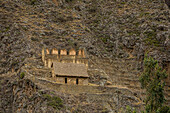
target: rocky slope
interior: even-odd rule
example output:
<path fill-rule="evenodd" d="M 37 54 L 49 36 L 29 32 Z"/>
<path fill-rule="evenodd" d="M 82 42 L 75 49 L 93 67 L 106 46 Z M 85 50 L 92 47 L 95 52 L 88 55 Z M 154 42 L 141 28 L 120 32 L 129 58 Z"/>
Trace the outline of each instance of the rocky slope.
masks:
<path fill-rule="evenodd" d="M 29 79 L 21 79 L 14 73 L 12 74 L 8 74 L 8 76 L 2 77 L 0 77 L 0 99 L 1 97 L 0 104 L 0 112 L 3 113 L 56 113 L 61 112 L 59 113 L 72 112 L 97 112 L 95 113 L 99 112 L 108 111 L 104 107 L 95 102 L 88 102 L 88 98 L 89 98 L 87 94 L 73 95 L 59 92 L 52 90 L 39 86 L 38 86 Z M 45 82 L 42 83 L 45 84 Z"/>
<path fill-rule="evenodd" d="M 103 76 L 107 78 L 111 83 L 113 85 L 135 89 L 141 89 L 138 80 L 138 76 L 142 70 L 142 62 L 145 52 L 157 59 L 164 68 L 169 68 L 167 67 L 170 57 L 170 53 L 169 49 L 170 45 L 169 32 L 169 17 L 170 13 L 168 7 L 163 0 L 123 0 L 76 0 L 4 0 L 0 0 L 0 76 L 2 76 L 0 80 L 5 80 L 5 75 L 10 72 L 20 74 L 23 70 L 23 68 L 31 66 L 29 69 L 31 74 L 35 75 L 39 74 L 33 69 L 43 67 L 41 60 L 41 51 L 42 47 L 55 48 L 53 47 L 68 48 L 75 47 L 73 48 L 85 47 L 90 59 L 90 66 L 89 70 L 90 80 L 91 83 L 100 84 Z M 14 102 L 13 99 L 18 98 L 11 94 L 12 88 L 11 89 L 12 82 L 3 88 L 7 89 L 10 92 L 2 96 L 3 92 L 1 92 L 0 97 L 6 99 L 11 97 L 5 108 L 0 104 L 2 109 L 0 112 L 10 111 L 12 106 L 13 113 L 19 109 L 17 102 L 12 105 L 8 103 Z M 102 107 L 96 107 L 95 102 L 93 106 L 96 111 L 101 111 Z M 167 87 L 167 96 L 169 99 L 169 81 Z M 85 107 L 88 113 L 94 108 L 88 109 L 89 104 Z M 37 107 L 41 106 L 43 108 L 47 105 L 42 103 L 42 106 L 37 103 Z M 3 82 L 1 86 L 3 86 L 11 80 L 9 76 L 9 81 Z M 55 109 L 46 107 L 44 108 L 47 109 L 52 111 Z M 40 96 L 39 102 L 44 101 Z M 35 105 L 33 112 L 37 110 Z M 131 60 L 126 62 L 126 58 Z M 21 87 L 21 92 L 25 89 Z M 37 112 L 41 111 L 41 107 L 38 110 Z M 35 90 L 32 94 L 37 93 Z M 49 74 L 48 70 L 45 74 Z M 45 72 L 41 71 L 39 72 L 43 73 Z M 2 88 L 1 91 L 5 91 Z M 8 97 L 2 97 L 6 95 Z M 69 98 L 74 99 L 69 96 Z"/>
<path fill-rule="evenodd" d="M 3 81 L 1 77 L 0 86 L 1 84 L 0 93 L 0 99 L 1 97 L 0 106 L 0 112 L 3 113 L 24 113 L 39 112 L 43 112 L 47 111 L 52 112 L 57 110 L 61 107 L 63 107 L 60 101 L 57 100 L 56 105 L 57 103 L 56 108 L 51 105 L 48 106 L 49 101 L 47 96 L 50 96 L 48 91 L 43 91 L 38 88 L 33 82 L 28 79 L 22 80 L 14 81 L 10 78 L 4 78 Z M 15 78 L 17 77 L 13 77 L 11 78 Z M 61 98 L 55 97 L 59 99 Z"/>
<path fill-rule="evenodd" d="M 74 1 L 67 3 L 60 7 L 55 5 L 52 1 L 43 1 L 39 0 L 31 1 L 23 1 L 13 0 L 1 1 L 0 3 L 1 7 L 0 11 L 1 15 L 1 33 L 0 31 L 1 39 L 1 64 L 3 68 L 1 69 L 0 74 L 5 73 L 13 69 L 18 70 L 23 63 L 25 58 L 30 57 L 36 57 L 40 56 L 40 50 L 43 46 L 48 47 L 78 47 L 82 46 L 86 48 L 89 55 L 94 55 L 100 57 L 107 57 L 112 58 L 116 57 L 120 58 L 137 57 L 138 60 L 143 56 L 145 52 L 149 52 L 153 56 L 159 60 L 163 59 L 168 60 L 169 35 L 168 30 L 169 26 L 169 11 L 167 7 L 162 0 L 155 0 L 153 3 L 148 0 L 138 1 L 133 0 L 126 2 L 107 0 L 107 2 L 91 0 L 83 1 Z"/>

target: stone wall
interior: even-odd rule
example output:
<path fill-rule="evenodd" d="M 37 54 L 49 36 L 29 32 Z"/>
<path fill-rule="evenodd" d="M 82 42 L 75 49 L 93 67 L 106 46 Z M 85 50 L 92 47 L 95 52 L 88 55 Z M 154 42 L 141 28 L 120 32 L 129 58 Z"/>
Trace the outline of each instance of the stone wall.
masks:
<path fill-rule="evenodd" d="M 64 63 L 76 63 L 76 62 L 74 58 L 72 59 L 61 59 L 61 61 L 59 62 Z"/>
<path fill-rule="evenodd" d="M 70 49 L 69 51 L 69 55 L 76 55 L 76 51 L 74 49 Z"/>
<path fill-rule="evenodd" d="M 88 59 L 76 59 L 76 63 L 79 64 L 85 64 L 88 68 Z"/>
<path fill-rule="evenodd" d="M 143 105 L 143 101 L 142 103 L 140 92 L 135 92 L 135 93 L 131 90 L 126 88 L 110 87 L 95 86 L 87 85 L 70 85 L 54 83 L 50 82 L 47 80 L 40 80 L 36 79 L 35 82 L 37 82 L 43 85 L 44 83 L 44 86 L 49 88 L 50 89 L 67 94 L 71 94 L 78 95 L 84 94 L 86 95 L 86 99 L 91 103 L 93 103 L 95 102 L 99 104 L 103 104 L 105 105 L 109 104 L 108 106 L 112 107 L 111 108 L 111 109 L 115 109 L 126 108 L 127 105 L 134 107 L 138 110 L 140 109 L 141 111 Z"/>
<path fill-rule="evenodd" d="M 62 49 L 61 51 L 60 49 L 60 55 L 67 55 L 67 50 L 66 49 Z"/>
<path fill-rule="evenodd" d="M 69 63 L 73 63 L 84 64 L 88 67 L 88 58 L 87 58 L 85 53 L 86 53 L 84 49 L 80 49 L 76 51 L 75 49 L 72 49 L 74 48 L 68 50 L 64 49 L 55 49 L 57 48 L 51 49 L 52 50 L 46 48 L 45 50 L 43 47 L 42 52 L 42 61 L 44 62 L 44 66 L 49 67 L 47 68 L 51 68 L 52 64 L 52 62 L 56 61 L 55 62 Z"/>
<path fill-rule="evenodd" d="M 82 85 L 88 85 L 88 78 L 78 78 L 79 80 L 79 84 Z"/>
<path fill-rule="evenodd" d="M 53 75 L 53 80 L 54 82 L 64 84 L 73 85 L 77 84 L 76 81 L 77 78 L 78 80 L 78 85 L 88 85 L 88 78 L 80 78 L 76 77 L 78 78 L 74 77 L 57 77 Z M 65 78 L 67 78 L 67 83 L 65 83 Z"/>
<path fill-rule="evenodd" d="M 57 49 L 53 49 L 52 52 L 52 54 L 58 55 L 58 50 Z"/>
<path fill-rule="evenodd" d="M 46 48 L 41 50 L 46 54 L 44 55 L 49 54 L 62 55 L 75 55 L 80 56 L 84 58 L 87 56 L 86 51 L 85 53 L 85 49 L 82 49 L 76 50 L 72 48 L 70 49 L 55 49 L 57 48 L 50 49 Z"/>

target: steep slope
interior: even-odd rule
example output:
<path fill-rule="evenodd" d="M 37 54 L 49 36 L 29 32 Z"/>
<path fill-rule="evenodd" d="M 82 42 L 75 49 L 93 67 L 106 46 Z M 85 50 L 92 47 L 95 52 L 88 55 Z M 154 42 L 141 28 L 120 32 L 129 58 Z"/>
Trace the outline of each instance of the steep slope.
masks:
<path fill-rule="evenodd" d="M 137 1 L 133 0 L 126 2 L 116 2 L 107 0 L 107 2 L 91 0 L 83 1 L 75 1 L 67 3 L 63 8 L 58 7 L 50 1 L 45 1 L 37 0 L 36 2 L 14 1 L 6 0 L 8 1 L 1 1 L 1 45 L 1 67 L 5 67 L 5 69 L 1 69 L 1 73 L 4 73 L 12 69 L 17 70 L 19 65 L 20 68 L 25 57 L 40 56 L 40 50 L 43 46 L 48 47 L 77 47 L 82 46 L 86 48 L 90 56 L 93 55 L 100 57 L 124 58 L 133 57 L 137 58 L 137 60 L 141 60 L 145 52 L 147 52 L 159 60 L 165 59 L 167 62 L 169 58 L 168 56 L 169 38 L 168 28 L 169 18 L 169 11 L 165 5 L 162 0 L 153 2 L 147 1 Z M 6 61 L 9 64 L 5 64 Z"/>
<path fill-rule="evenodd" d="M 167 7 L 162 0 L 153 0 L 155 1 L 146 0 L 134 1 L 136 0 L 124 1 L 117 1 L 109 0 L 105 1 L 101 0 L 89 0 L 83 1 L 73 2 L 72 7 L 76 9 L 79 14 L 83 17 L 84 21 L 92 34 L 93 38 L 98 43 L 94 43 L 100 50 L 101 56 L 116 56 L 122 58 L 126 58 L 131 55 L 135 57 L 139 57 L 151 48 L 155 48 L 156 49 L 160 47 L 166 48 L 169 47 L 169 35 L 168 30 L 169 26 L 169 11 Z M 159 51 L 163 56 L 164 51 Z M 155 52 L 154 56 L 159 58 Z"/>
<path fill-rule="evenodd" d="M 10 78 L 7 77 L 2 80 L 2 78 L 1 77 L 0 86 L 1 84 L 0 91 L 0 99 L 1 97 L 0 104 L 0 112 L 3 113 L 17 113 L 21 112 L 24 113 L 29 112 L 27 113 L 36 112 L 51 112 L 56 111 L 60 108 L 63 108 L 63 104 L 59 97 L 55 97 L 60 101 L 56 101 L 56 103 L 52 103 L 57 105 L 54 108 L 52 105 L 48 105 L 50 96 L 51 95 L 49 91 L 42 90 L 36 86 L 33 82 L 28 79 L 23 80 L 15 81 Z M 17 78 L 13 76 L 12 78 Z M 54 92 L 53 96 L 55 94 Z M 48 96 L 49 98 L 46 97 Z"/>
<path fill-rule="evenodd" d="M 52 47 L 58 47 L 74 46 L 74 41 L 73 37 L 81 37 L 85 34 L 81 26 L 81 20 L 70 10 L 57 8 L 54 4 L 49 3 L 48 1 L 44 2 L 40 1 L 35 5 L 30 5 L 29 3 L 22 1 L 18 2 L 16 1 L 12 1 L 8 0 L 10 1 L 2 1 L 0 2 L 2 7 L 1 8 L 1 46 L 0 44 L 1 52 L 1 68 L 2 66 L 0 73 L 5 73 L 12 70 L 18 70 L 24 63 L 24 59 L 30 57 L 40 57 L 40 50 L 43 46 Z"/>
<path fill-rule="evenodd" d="M 64 48 L 68 48 L 75 47 L 73 48 L 85 47 L 90 58 L 89 62 L 90 68 L 89 66 L 90 83 L 101 84 L 103 77 L 107 79 L 113 85 L 117 87 L 122 87 L 129 88 L 136 95 L 143 95 L 140 90 L 140 85 L 137 78 L 142 70 L 142 62 L 145 52 L 157 59 L 163 67 L 168 69 L 170 54 L 169 47 L 170 49 L 169 28 L 169 20 L 170 15 L 168 7 L 163 0 L 125 0 L 123 1 L 115 0 L 43 0 L 0 0 L 0 76 L 4 76 L 0 80 L 4 80 L 9 72 L 20 74 L 28 66 L 28 70 L 31 75 L 44 77 L 50 73 L 47 69 L 44 68 L 41 60 L 41 51 L 42 47 L 55 48 L 55 47 Z M 93 107 L 89 107 L 92 102 L 86 100 L 81 102 L 82 106 L 78 106 L 69 104 L 70 108 L 76 107 L 75 111 L 83 111 L 84 105 L 88 113 L 95 109 L 97 113 L 103 109 L 103 106 L 97 106 L 98 101 L 97 100 L 98 97 L 94 94 L 94 103 Z M 168 83 L 166 88 L 168 101 L 167 103 L 170 104 L 169 94 L 170 92 L 169 88 L 170 86 L 168 77 Z M 88 98 L 93 97 L 93 94 L 87 94 Z M 71 97 L 69 94 L 68 98 L 75 99 L 76 97 Z M 11 86 L 4 86 L 8 88 Z M 89 104 L 82 104 L 83 102 Z"/>

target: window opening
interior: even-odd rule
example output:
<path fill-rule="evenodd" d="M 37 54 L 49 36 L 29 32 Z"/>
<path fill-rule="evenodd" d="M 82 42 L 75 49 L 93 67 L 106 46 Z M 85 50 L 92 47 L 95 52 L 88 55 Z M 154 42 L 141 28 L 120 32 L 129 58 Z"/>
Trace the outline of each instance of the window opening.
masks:
<path fill-rule="evenodd" d="M 65 84 L 67 84 L 67 78 L 65 78 Z"/>
<path fill-rule="evenodd" d="M 78 84 L 78 78 L 76 78 L 76 84 Z"/>

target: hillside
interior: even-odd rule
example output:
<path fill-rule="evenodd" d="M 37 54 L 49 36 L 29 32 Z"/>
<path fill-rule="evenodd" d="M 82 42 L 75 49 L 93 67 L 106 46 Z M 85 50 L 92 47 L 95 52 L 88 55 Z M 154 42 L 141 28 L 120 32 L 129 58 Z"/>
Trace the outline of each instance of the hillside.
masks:
<path fill-rule="evenodd" d="M 0 90 L 1 88 L 0 97 L 0 108 L 0 112 L 25 112 L 29 109 L 33 110 L 28 112 L 41 112 L 42 109 L 45 112 L 55 112 L 54 108 L 48 108 L 45 99 L 38 90 L 43 90 L 46 93 L 53 96 L 56 95 L 62 99 L 64 107 L 59 112 L 110 112 L 119 111 L 118 108 L 124 108 L 128 105 L 139 109 L 143 108 L 142 100 L 144 95 L 140 88 L 138 78 L 143 68 L 143 62 L 144 54 L 146 53 L 158 60 L 161 66 L 168 70 L 169 75 L 170 46 L 169 27 L 170 14 L 168 6 L 161 0 L 108 0 L 36 0 L 0 0 Z M 44 67 L 41 58 L 41 50 L 43 47 L 50 48 L 75 48 L 77 49 L 83 47 L 86 49 L 89 59 L 89 68 L 88 73 L 90 77 L 89 82 L 96 85 L 101 85 L 104 77 L 114 88 L 116 87 L 121 93 L 122 100 L 120 103 L 113 97 L 116 91 L 110 92 L 104 92 L 109 89 L 96 88 L 101 90 L 100 94 L 95 92 L 75 94 L 69 93 L 62 93 L 58 90 L 53 90 L 52 88 L 45 86 L 41 80 L 37 80 L 31 79 L 32 75 L 38 78 L 48 77 L 50 73 L 49 70 Z M 40 96 L 38 100 L 29 100 L 30 103 L 36 101 L 39 103 L 43 104 L 33 108 L 32 108 L 27 105 L 18 107 L 15 99 L 23 96 L 20 94 L 15 95 L 15 89 L 11 89 L 13 82 L 24 84 L 28 79 L 30 83 L 37 85 L 37 90 L 33 91 L 34 96 L 39 95 Z M 170 88 L 169 90 L 170 81 L 168 77 L 166 87 L 166 95 L 168 106 L 170 103 Z M 26 76 L 24 80 L 18 80 L 18 77 L 22 71 Z M 24 87 L 20 87 L 20 91 L 25 90 Z M 17 102 L 20 103 L 24 103 L 22 99 Z M 6 101 L 10 96 L 11 100 Z M 75 103 L 80 103 L 80 107 Z M 9 93 L 3 93 L 7 91 L 11 92 Z M 122 90 L 124 88 L 129 91 Z M 48 93 L 50 92 L 55 92 L 52 94 Z M 106 98 L 106 102 L 102 100 Z M 139 105 L 132 103 L 140 103 Z M 26 90 L 30 90 L 27 87 Z M 100 99 L 99 97 L 104 97 Z M 12 94 L 11 93 L 14 90 Z"/>

